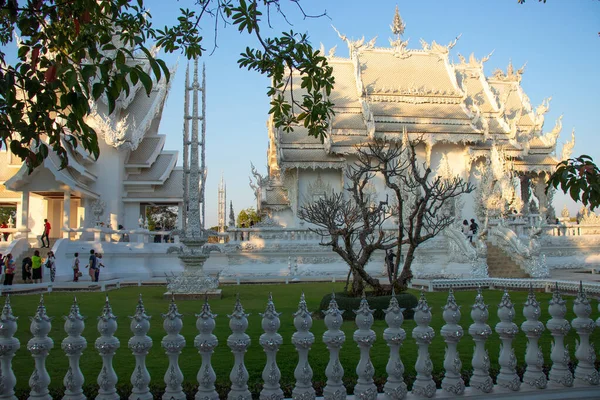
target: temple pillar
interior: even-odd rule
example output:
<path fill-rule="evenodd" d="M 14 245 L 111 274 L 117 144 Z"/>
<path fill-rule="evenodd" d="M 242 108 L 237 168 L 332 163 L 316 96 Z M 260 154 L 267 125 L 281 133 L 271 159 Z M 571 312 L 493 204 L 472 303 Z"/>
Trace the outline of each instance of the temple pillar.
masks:
<path fill-rule="evenodd" d="M 531 198 L 531 178 L 527 175 L 522 175 L 520 178 L 520 183 L 521 199 L 524 203 L 522 214 L 526 215 L 530 213 L 529 205 Z"/>
<path fill-rule="evenodd" d="M 183 229 L 183 217 L 184 219 L 183 212 L 184 204 L 182 203 L 178 203 L 177 220 L 177 225 L 176 229 L 181 230 Z"/>
<path fill-rule="evenodd" d="M 27 239 L 30 236 L 27 234 L 31 231 L 28 226 L 29 214 L 29 203 L 30 195 L 29 191 L 21 191 L 21 201 L 20 206 L 17 210 L 19 215 L 18 222 L 18 230 L 20 234 L 19 237 Z"/>
<path fill-rule="evenodd" d="M 70 229 L 70 225 L 71 203 L 71 190 L 66 190 L 63 197 L 62 218 L 62 228 L 67 230 L 62 232 L 62 237 L 68 239 L 70 238 L 70 233 L 67 229 Z"/>
<path fill-rule="evenodd" d="M 545 173 L 542 172 L 536 176 L 534 182 L 534 194 L 538 200 L 539 206 L 539 213 L 543 223 L 547 222 L 546 221 L 548 208 L 548 198 L 545 192 L 546 186 Z"/>

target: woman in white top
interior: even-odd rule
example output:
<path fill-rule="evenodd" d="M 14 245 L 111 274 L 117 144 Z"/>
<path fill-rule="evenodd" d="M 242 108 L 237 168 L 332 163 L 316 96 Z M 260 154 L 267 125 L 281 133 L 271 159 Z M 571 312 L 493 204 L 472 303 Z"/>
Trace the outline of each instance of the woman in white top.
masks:
<path fill-rule="evenodd" d="M 52 251 L 49 251 L 47 257 L 46 263 L 46 267 L 50 269 L 50 278 L 51 282 L 54 282 L 56 273 L 55 262 L 55 257 Z"/>

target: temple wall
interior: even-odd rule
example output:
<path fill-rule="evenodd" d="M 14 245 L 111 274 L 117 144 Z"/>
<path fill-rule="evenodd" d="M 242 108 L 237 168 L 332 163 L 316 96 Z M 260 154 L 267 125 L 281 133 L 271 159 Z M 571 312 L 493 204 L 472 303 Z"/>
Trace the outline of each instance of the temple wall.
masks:
<path fill-rule="evenodd" d="M 125 177 L 124 165 L 126 157 L 128 153 L 124 150 L 120 151 L 107 145 L 103 140 L 99 140 L 100 152 L 101 155 L 96 163 L 89 167 L 98 177 L 106 177 L 103 179 L 99 179 L 93 184 L 92 189 L 100 195 L 101 199 L 106 205 L 102 218 L 102 222 L 106 223 L 110 217 L 111 227 L 116 228 L 124 219 L 124 210 L 122 198 L 123 194 L 123 181 Z"/>
<path fill-rule="evenodd" d="M 124 213 L 124 217 L 121 223 L 125 229 L 134 229 L 138 228 L 139 223 L 138 221 L 141 214 L 140 203 L 124 203 L 123 207 Z"/>

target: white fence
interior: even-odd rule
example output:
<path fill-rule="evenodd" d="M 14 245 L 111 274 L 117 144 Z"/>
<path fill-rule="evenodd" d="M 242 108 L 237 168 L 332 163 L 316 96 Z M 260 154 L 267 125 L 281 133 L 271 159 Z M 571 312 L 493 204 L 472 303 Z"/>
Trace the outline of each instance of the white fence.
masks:
<path fill-rule="evenodd" d="M 402 310 L 393 296 L 385 313 L 387 326 L 382 336 L 390 349 L 384 393 L 378 394 L 373 378 L 375 371 L 370 358 L 371 347 L 377 338 L 371 327 L 373 323 L 373 311 L 364 297 L 355 313 L 356 329 L 352 338 L 360 349 L 360 359 L 356 368 L 358 379 L 354 389 L 354 398 L 372 400 L 377 398 L 394 399 L 429 397 L 488 397 L 501 398 L 526 397 L 551 399 L 598 398 L 600 376 L 594 365 L 596 354 L 589 337 L 598 322 L 591 319 L 592 307 L 581 285 L 572 307 L 576 317 L 571 324 L 565 318 L 567 307 L 557 287 L 547 309 L 552 318 L 545 325 L 554 338 L 551 356 L 551 368 L 547 377 L 542 368 L 544 360 L 538 341 L 545 327 L 539 319 L 541 308 L 532 289 L 522 311 L 526 320 L 520 327 L 527 337 L 526 368 L 522 381 L 516 371 L 516 358 L 512 343 L 520 329 L 514 322 L 515 308 L 506 291 L 496 312 L 501 321 L 492 329 L 487 323 L 489 312 L 480 289 L 471 308 L 470 316 L 473 322 L 467 332 L 475 344 L 471 363 L 473 371 L 468 389 L 461 378 L 462 365 L 457 351 L 457 345 L 465 333 L 460 325 L 461 312 L 451 289 L 442 316 L 445 322 L 440 332 L 448 347 L 442 364 L 445 370 L 440 390 L 432 378 L 433 364 L 428 348 L 436 333 L 429 325 L 433 316 L 423 293 L 415 310 L 414 318 L 417 325 L 411 333 L 418 346 L 418 357 L 415 365 L 416 379 L 409 394 L 404 379 L 404 367 L 399 349 L 406 338 Z M 342 326 L 342 312 L 333 298 L 324 314 L 327 331 L 321 337 L 329 352 L 329 361 L 325 371 L 327 383 L 323 390 L 323 397 L 328 400 L 346 399 L 348 390 L 343 384 L 344 370 L 340 361 L 340 350 L 346 339 Z M 31 399 L 50 399 L 48 388 L 50 378 L 46 368 L 46 361 L 55 342 L 47 335 L 51 330 L 51 319 L 47 314 L 42 297 L 30 327 L 33 338 L 27 342 L 27 349 L 35 360 L 35 368 L 29 381 Z M 115 335 L 118 323 L 107 298 L 97 326 L 100 335 L 93 344 L 103 362 L 97 378 L 99 400 L 118 399 L 116 384 L 118 379 L 113 366 L 113 358 L 120 344 Z M 294 399 L 307 400 L 316 398 L 312 382 L 313 373 L 308 356 L 316 337 L 311 332 L 312 318 L 302 294 L 294 320 L 296 330 L 291 339 L 299 355 L 294 375 L 296 380 L 292 393 Z M 149 386 L 151 378 L 146 367 L 146 357 L 153 346 L 152 339 L 147 336 L 151 322 L 140 296 L 130 327 L 133 336 L 127 343 L 136 360 L 130 379 L 133 387 L 130 399 L 153 399 Z M 243 358 L 252 340 L 245 332 L 248 327 L 247 316 L 238 297 L 229 319 L 232 332 L 226 341 L 235 358 L 230 377 L 229 400 L 248 400 L 252 398 L 248 386 L 249 375 Z M 276 400 L 284 398 L 276 355 L 284 339 L 278 332 L 281 319 L 270 296 L 262 320 L 263 333 L 258 341 L 268 357 L 262 373 L 264 383 L 259 399 Z M 63 399 L 85 399 L 82 389 L 84 378 L 80 368 L 80 358 L 88 342 L 81 335 L 84 329 L 84 319 L 75 300 L 65 321 L 64 329 L 68 336 L 61 342 L 61 348 L 70 362 L 64 378 L 65 394 Z M 200 354 L 201 362 L 197 376 L 198 384 L 196 399 L 215 400 L 219 398 L 215 388 L 216 376 L 211 364 L 211 356 L 219 341 L 213 333 L 217 323 L 209 305 L 206 301 L 195 323 L 199 333 L 194 339 L 194 346 Z M 180 333 L 183 323 L 176 304 L 172 301 L 162 323 L 166 333 L 160 344 L 170 361 L 163 379 L 167 389 L 162 399 L 186 399 L 182 386 L 183 376 L 177 360 L 187 341 Z M 13 399 L 16 381 L 11 362 L 21 343 L 14 336 L 18 328 L 8 296 L 0 318 L 0 399 Z M 495 330 L 502 342 L 499 357 L 500 370 L 495 385 L 489 372 L 490 364 L 486 342 Z M 563 339 L 572 328 L 580 338 L 574 355 L 578 363 L 572 375 L 568 365 L 571 356 Z"/>

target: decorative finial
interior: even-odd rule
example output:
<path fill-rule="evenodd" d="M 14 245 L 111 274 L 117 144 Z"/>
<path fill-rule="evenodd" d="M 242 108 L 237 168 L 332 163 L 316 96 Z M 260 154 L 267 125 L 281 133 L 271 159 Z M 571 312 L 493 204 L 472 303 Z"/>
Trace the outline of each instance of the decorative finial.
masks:
<path fill-rule="evenodd" d="M 406 26 L 402 20 L 402 19 L 399 12 L 398 6 L 396 6 L 393 20 L 393 24 L 390 27 L 392 31 L 393 34 L 398 36 L 399 37 L 403 35 L 404 34 L 405 26 Z"/>

